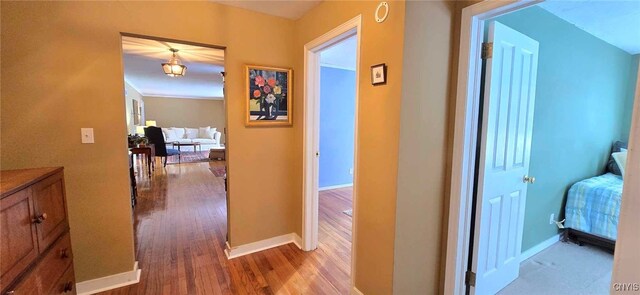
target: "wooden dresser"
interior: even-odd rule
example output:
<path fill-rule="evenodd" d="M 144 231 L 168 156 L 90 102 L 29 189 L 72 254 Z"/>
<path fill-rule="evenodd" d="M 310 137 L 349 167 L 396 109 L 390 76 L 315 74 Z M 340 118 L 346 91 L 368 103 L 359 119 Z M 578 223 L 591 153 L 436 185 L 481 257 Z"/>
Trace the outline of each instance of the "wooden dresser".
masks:
<path fill-rule="evenodd" d="M 44 294 L 76 294 L 74 272 L 66 204 L 63 167 L 0 171 L 0 289 L 3 295 Z"/>

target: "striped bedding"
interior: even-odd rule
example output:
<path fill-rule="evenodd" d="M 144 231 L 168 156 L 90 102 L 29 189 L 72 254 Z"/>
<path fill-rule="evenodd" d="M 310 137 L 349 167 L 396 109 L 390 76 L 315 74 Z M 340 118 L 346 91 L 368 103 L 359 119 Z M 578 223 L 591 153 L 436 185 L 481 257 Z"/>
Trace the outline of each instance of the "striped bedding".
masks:
<path fill-rule="evenodd" d="M 565 227 L 596 235 L 602 237 L 615 241 L 617 237 L 617 231 L 622 193 L 623 181 L 621 177 L 608 172 L 607 174 L 587 179 L 574 184 L 569 190 L 568 197 L 565 209 Z"/>

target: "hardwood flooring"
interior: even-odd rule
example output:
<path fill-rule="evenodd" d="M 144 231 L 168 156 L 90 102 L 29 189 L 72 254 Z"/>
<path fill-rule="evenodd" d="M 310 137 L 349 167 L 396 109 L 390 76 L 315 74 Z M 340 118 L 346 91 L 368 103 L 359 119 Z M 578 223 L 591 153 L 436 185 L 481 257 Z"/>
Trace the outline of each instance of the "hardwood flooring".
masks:
<path fill-rule="evenodd" d="M 305 252 L 290 244 L 229 260 L 224 255 L 226 236 L 226 205 L 223 178 L 213 176 L 208 167 L 222 166 L 224 162 L 211 162 L 174 165 L 168 165 L 165 169 L 158 165 L 151 179 L 143 173 L 139 173 L 138 190 L 138 204 L 134 211 L 135 227 L 136 257 L 142 270 L 141 281 L 137 284 L 108 291 L 99 294 L 350 294 L 351 231 L 351 217 L 341 212 L 352 207 L 351 188 L 321 191 L 319 201 L 319 248 L 313 251 Z"/>

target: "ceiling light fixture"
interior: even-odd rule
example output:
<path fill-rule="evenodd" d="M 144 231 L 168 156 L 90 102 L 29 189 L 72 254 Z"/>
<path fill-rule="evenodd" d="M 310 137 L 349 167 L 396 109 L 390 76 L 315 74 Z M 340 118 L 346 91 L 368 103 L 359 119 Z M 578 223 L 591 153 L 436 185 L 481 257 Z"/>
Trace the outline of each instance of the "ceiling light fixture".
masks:
<path fill-rule="evenodd" d="M 171 59 L 166 63 L 162 63 L 162 68 L 165 74 L 171 77 L 180 77 L 185 75 L 187 67 L 185 65 L 181 64 L 180 60 L 177 58 L 176 54 L 179 50 L 178 49 L 170 48 L 170 51 L 173 53 Z"/>

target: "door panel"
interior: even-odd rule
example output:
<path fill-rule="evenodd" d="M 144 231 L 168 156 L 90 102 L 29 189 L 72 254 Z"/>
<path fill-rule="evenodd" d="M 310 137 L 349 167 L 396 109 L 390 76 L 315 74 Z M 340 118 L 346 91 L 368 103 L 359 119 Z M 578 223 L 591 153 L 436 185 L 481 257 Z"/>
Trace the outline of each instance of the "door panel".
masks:
<path fill-rule="evenodd" d="M 485 76 L 485 97 L 479 166 L 477 203 L 472 269 L 476 274 L 476 284 L 471 289 L 471 294 L 494 294 L 518 277 L 527 189 L 527 184 L 522 180 L 528 175 L 535 94 L 535 79 L 537 75 L 538 42 L 497 22 L 491 22 L 489 32 L 489 39 L 493 44 L 493 56 L 487 60 Z"/>

